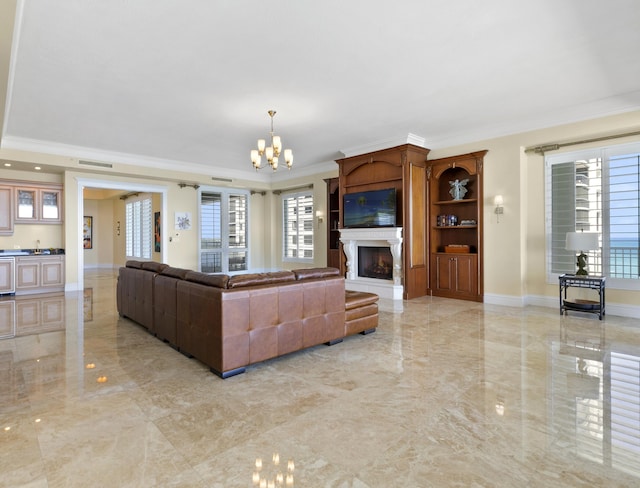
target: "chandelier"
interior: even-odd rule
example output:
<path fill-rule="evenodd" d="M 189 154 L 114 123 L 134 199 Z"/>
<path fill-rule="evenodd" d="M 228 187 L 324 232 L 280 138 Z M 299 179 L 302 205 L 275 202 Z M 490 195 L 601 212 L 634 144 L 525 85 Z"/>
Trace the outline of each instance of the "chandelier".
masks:
<path fill-rule="evenodd" d="M 267 148 L 265 139 L 259 139 L 257 142 L 258 149 L 251 150 L 251 160 L 254 167 L 257 170 L 261 169 L 262 159 L 262 155 L 266 155 L 267 161 L 274 171 L 276 171 L 278 167 L 278 159 L 282 151 L 282 142 L 280 136 L 274 135 L 273 122 L 273 118 L 276 114 L 276 110 L 269 110 L 268 113 L 271 119 L 270 144 Z M 293 161 L 293 154 L 291 149 L 285 149 L 283 154 L 288 169 L 291 169 Z"/>

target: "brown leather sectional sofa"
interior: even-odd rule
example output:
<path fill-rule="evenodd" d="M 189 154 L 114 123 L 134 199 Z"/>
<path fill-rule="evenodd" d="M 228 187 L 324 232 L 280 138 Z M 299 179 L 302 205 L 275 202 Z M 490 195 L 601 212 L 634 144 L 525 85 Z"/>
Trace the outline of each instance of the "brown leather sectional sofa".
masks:
<path fill-rule="evenodd" d="M 374 332 L 378 321 L 377 296 L 370 294 L 347 295 L 349 304 L 345 305 L 345 281 L 336 268 L 318 268 L 228 276 L 223 274 L 207 274 L 152 262 L 128 261 L 125 267 L 120 268 L 117 286 L 117 307 L 120 315 L 132 319 L 185 355 L 196 358 L 210 367 L 211 371 L 224 378 L 244 372 L 245 366 L 323 343 L 330 345 L 342 341 L 346 335 Z"/>

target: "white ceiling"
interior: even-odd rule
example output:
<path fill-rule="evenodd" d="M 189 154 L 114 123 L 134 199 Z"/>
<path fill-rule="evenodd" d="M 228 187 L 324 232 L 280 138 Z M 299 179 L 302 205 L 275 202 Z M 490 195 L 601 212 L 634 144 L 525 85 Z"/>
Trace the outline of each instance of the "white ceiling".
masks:
<path fill-rule="evenodd" d="M 34 0 L 18 3 L 2 142 L 2 148 L 34 149 L 86 159 L 192 169 L 207 174 L 259 179 L 270 178 L 269 169 L 255 175 L 248 156 L 257 138 L 269 135 L 268 109 L 276 109 L 275 130 L 294 151 L 294 171 L 320 169 L 341 155 L 340 151 L 418 136 L 432 149 L 640 108 L 640 8 L 637 0 L 542 0 L 523 2 L 508 0 L 351 0 L 296 1 L 274 0 L 128 0 L 106 1 L 68 0 L 61 2 Z"/>

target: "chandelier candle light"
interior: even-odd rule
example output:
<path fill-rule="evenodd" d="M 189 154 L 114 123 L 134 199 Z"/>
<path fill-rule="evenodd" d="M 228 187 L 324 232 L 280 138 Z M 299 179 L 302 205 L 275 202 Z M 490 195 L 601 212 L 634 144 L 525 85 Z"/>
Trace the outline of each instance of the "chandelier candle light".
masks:
<path fill-rule="evenodd" d="M 266 154 L 267 161 L 274 171 L 276 171 L 278 167 L 278 158 L 282 152 L 282 142 L 280 136 L 276 136 L 274 133 L 273 124 L 273 118 L 276 114 L 276 110 L 269 110 L 268 113 L 271 119 L 270 144 L 267 148 L 265 139 L 259 139 L 257 142 L 258 149 L 251 150 L 251 160 L 254 167 L 257 170 L 261 169 L 262 160 L 261 156 Z M 284 149 L 284 158 L 288 169 L 291 169 L 293 161 L 292 149 Z"/>

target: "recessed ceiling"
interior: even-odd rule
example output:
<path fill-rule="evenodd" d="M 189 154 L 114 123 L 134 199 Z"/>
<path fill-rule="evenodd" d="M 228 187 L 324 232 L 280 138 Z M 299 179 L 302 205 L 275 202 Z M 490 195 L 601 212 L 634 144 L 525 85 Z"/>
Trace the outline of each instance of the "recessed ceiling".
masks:
<path fill-rule="evenodd" d="M 22 171 L 36 171 L 45 173 L 62 174 L 64 171 L 64 167 L 59 166 L 55 166 L 31 162 L 19 161 L 8 160 L 0 159 L 0 169 L 6 169 Z"/>
<path fill-rule="evenodd" d="M 640 10 L 636 0 L 600 2 L 542 0 L 537 2 L 485 1 L 359 1 L 288 2 L 283 0 L 215 2 L 205 0 L 105 2 L 70 1 L 60 2 L 18 2 L 2 147 L 43 151 L 86 159 L 194 169 L 207 174 L 255 177 L 248 153 L 269 132 L 268 109 L 276 109 L 275 131 L 294 152 L 294 168 L 312 170 L 339 157 L 341 150 L 414 135 L 424 139 L 426 147 L 435 148 L 626 111 L 640 109 L 640 67 L 637 50 L 640 45 Z"/>

